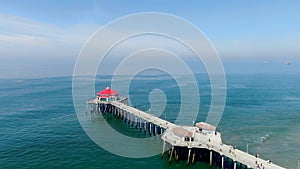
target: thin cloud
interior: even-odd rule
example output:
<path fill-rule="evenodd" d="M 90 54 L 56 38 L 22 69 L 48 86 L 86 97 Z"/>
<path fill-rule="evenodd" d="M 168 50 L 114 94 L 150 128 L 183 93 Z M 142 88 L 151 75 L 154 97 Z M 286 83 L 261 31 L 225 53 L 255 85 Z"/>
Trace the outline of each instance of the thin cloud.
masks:
<path fill-rule="evenodd" d="M 56 55 L 58 51 L 60 51 L 65 53 L 69 51 L 74 51 L 74 49 L 80 50 L 81 47 L 91 34 L 99 28 L 99 25 L 95 24 L 73 25 L 66 28 L 62 28 L 47 24 L 28 19 L 23 17 L 17 16 L 8 15 L 0 14 L 0 41 L 1 57 L 7 57 L 12 56 L 19 57 L 25 54 L 32 54 L 38 51 L 43 51 L 48 54 L 54 52 Z M 28 52 L 30 53 L 23 53 Z"/>

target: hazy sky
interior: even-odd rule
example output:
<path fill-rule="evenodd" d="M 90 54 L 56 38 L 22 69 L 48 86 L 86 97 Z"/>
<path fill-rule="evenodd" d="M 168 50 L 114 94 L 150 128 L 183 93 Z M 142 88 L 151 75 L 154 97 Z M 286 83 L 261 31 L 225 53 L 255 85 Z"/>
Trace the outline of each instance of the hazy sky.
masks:
<path fill-rule="evenodd" d="M 202 30 L 215 46 L 223 62 L 226 73 L 269 73 L 273 72 L 292 73 L 300 73 L 300 1 L 287 1 L 279 0 L 261 1 L 257 0 L 251 1 L 170 1 L 116 1 L 112 0 L 106 1 L 92 1 L 88 0 L 76 1 L 67 0 L 63 1 L 39 0 L 9 0 L 0 2 L 0 77 L 26 77 L 59 76 L 71 75 L 79 52 L 87 39 L 102 26 L 122 16 L 139 12 L 164 12 L 179 16 L 189 21 Z M 289 66 L 285 64 L 286 60 L 292 62 Z"/>

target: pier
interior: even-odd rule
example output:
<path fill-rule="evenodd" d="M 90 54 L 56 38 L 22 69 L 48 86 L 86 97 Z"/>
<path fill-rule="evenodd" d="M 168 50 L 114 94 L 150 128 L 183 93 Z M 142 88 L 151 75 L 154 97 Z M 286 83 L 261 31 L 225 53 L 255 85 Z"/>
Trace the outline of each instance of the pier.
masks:
<path fill-rule="evenodd" d="M 128 105 L 128 99 L 118 97 L 118 93 L 108 88 L 98 93 L 98 98 L 87 101 L 87 112 L 90 107 L 90 111 L 102 113 L 109 113 L 122 119 L 126 122 L 152 135 L 160 135 L 163 142 L 162 153 L 162 158 L 164 158 L 166 152 L 168 152 L 169 163 L 180 160 L 186 160 L 188 164 L 194 163 L 198 161 L 201 162 L 206 162 L 212 165 L 218 166 L 222 169 L 284 169 L 284 168 L 271 162 L 271 161 L 260 158 L 258 154 L 254 155 L 244 152 L 231 145 L 227 145 L 222 142 L 221 133 L 217 131 L 215 126 L 202 122 L 196 123 L 196 126 L 183 126 L 175 124 Z"/>

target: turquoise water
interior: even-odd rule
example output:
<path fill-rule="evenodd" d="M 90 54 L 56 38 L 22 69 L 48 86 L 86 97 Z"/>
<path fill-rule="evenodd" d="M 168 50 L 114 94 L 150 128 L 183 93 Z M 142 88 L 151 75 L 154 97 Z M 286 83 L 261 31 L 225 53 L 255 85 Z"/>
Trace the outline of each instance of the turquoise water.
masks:
<path fill-rule="evenodd" d="M 161 160 L 159 155 L 150 158 L 140 159 L 133 159 L 116 156 L 97 146 L 84 132 L 77 119 L 72 100 L 72 77 L 58 77 L 56 78 L 21 79 L 0 79 L 0 168 L 133 168 L 209 168 L 208 164 L 200 163 L 187 166 L 185 161 L 168 163 L 167 157 Z M 297 165 L 297 161 L 300 157 L 300 75 L 227 75 L 227 103 L 218 130 L 222 132 L 223 141 L 228 144 L 235 145 L 242 150 L 246 150 L 246 145 L 249 144 L 249 152 L 253 154 L 259 153 L 264 159 L 270 159 L 280 165 L 295 169 Z M 167 120 L 174 121 L 179 110 L 180 96 L 178 87 L 173 79 L 167 76 L 154 77 L 150 76 L 143 76 L 143 78 L 137 78 L 132 81 L 130 89 L 130 98 L 134 106 L 143 110 L 148 110 L 150 106 L 148 95 L 151 90 L 158 88 L 165 92 L 168 99 L 166 109 L 162 116 L 167 118 Z M 210 86 L 206 75 L 196 75 L 200 87 L 201 103 L 197 121 L 204 121 L 207 114 L 210 102 Z M 111 125 L 122 133 L 127 133 L 131 136 L 144 137 L 136 129 L 128 127 L 121 120 L 109 118 L 108 120 Z M 109 76 L 104 77 L 98 77 L 96 90 L 101 90 L 109 84 Z"/>

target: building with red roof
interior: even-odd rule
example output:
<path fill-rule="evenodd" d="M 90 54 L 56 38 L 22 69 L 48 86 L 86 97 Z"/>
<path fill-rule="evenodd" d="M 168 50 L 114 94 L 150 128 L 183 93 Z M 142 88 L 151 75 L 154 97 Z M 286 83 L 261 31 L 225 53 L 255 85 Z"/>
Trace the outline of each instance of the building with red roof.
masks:
<path fill-rule="evenodd" d="M 116 101 L 119 95 L 119 93 L 118 92 L 113 90 L 108 87 L 107 88 L 97 93 L 98 100 L 100 101 L 107 102 L 112 101 Z"/>

